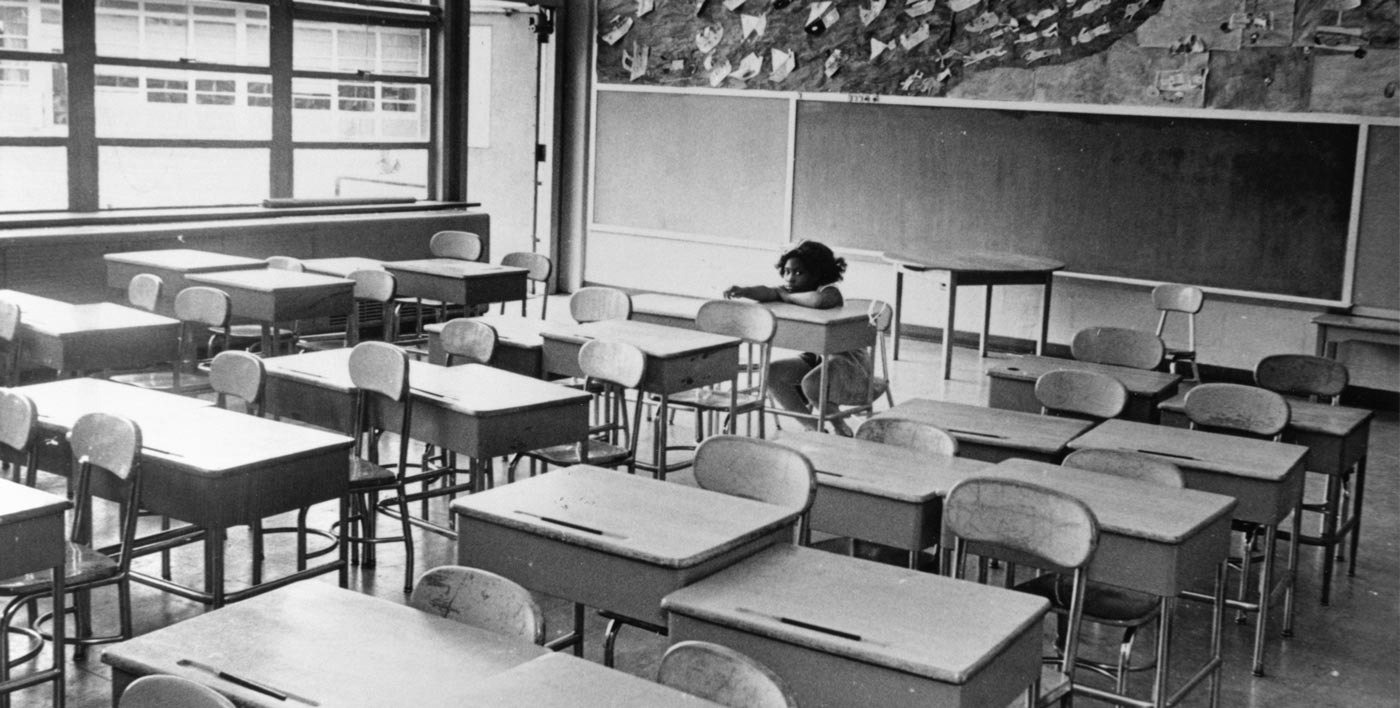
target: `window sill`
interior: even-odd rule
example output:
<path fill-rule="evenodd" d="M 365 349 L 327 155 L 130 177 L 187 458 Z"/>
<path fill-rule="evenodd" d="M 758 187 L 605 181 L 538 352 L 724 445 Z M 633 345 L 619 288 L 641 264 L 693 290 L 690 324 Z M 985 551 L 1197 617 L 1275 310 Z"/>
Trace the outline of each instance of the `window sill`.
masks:
<path fill-rule="evenodd" d="M 128 226 L 197 221 L 206 222 L 310 216 L 403 213 L 448 210 L 460 210 L 479 207 L 480 202 L 454 202 L 420 201 L 410 204 L 367 204 L 269 208 L 256 206 L 116 210 L 84 213 L 70 212 L 49 212 L 26 214 L 0 214 L 0 238 L 21 236 L 28 231 L 37 232 L 85 227 Z"/>

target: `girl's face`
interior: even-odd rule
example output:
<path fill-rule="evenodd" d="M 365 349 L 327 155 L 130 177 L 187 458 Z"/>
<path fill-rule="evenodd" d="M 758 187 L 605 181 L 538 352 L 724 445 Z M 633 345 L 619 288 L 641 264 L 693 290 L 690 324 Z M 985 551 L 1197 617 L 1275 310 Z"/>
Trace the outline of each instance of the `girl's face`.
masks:
<path fill-rule="evenodd" d="M 810 272 L 799 258 L 793 257 L 785 261 L 780 271 L 786 289 L 790 292 L 807 292 L 816 289 L 815 275 Z"/>

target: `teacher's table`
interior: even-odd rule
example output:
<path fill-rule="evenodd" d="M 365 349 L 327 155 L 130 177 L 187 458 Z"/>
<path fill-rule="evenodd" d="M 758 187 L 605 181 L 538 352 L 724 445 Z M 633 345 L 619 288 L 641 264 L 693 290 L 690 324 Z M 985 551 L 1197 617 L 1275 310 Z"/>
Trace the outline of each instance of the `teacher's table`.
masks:
<path fill-rule="evenodd" d="M 295 707 L 380 708 L 398 706 L 421 708 L 458 708 L 474 704 L 464 698 L 485 680 L 550 652 L 529 642 L 484 630 L 395 602 L 313 581 L 298 583 L 253 599 L 194 617 L 112 646 L 103 653 L 102 661 L 112 667 L 113 706 L 134 679 L 153 674 L 177 675 L 212 687 L 241 708 Z"/>
<path fill-rule="evenodd" d="M 396 277 L 399 297 L 411 297 L 437 300 L 456 305 L 473 305 L 527 299 L 527 271 L 520 268 L 446 258 L 431 258 L 415 260 L 385 262 L 382 266 Z"/>
<path fill-rule="evenodd" d="M 874 347 L 875 331 L 870 323 L 867 307 L 860 305 L 844 305 L 838 308 L 818 309 L 778 302 L 761 303 L 769 309 L 778 321 L 773 343 L 774 347 L 826 355 Z M 705 299 L 661 294 L 634 295 L 632 320 L 687 329 L 696 329 L 695 318 Z M 827 369 L 821 368 L 820 399 L 813 415 L 769 408 L 769 413 L 813 420 L 820 430 L 826 422 Z M 870 411 L 871 403 L 861 406 L 849 407 L 840 413 L 841 418 Z"/>
<path fill-rule="evenodd" d="M 200 250 L 180 248 L 112 253 L 105 254 L 108 287 L 125 291 L 134 275 L 145 273 L 156 275 L 162 279 L 161 312 L 171 314 L 174 299 L 178 292 L 194 284 L 187 281 L 187 276 L 194 274 L 266 268 L 266 263 L 263 259 L 232 255 Z"/>
<path fill-rule="evenodd" d="M 1348 575 L 1354 575 L 1359 538 L 1372 411 L 1362 409 L 1289 399 L 1290 420 L 1282 435 L 1283 441 L 1308 447 L 1305 469 L 1328 476 L 1323 505 L 1309 508 L 1322 514 L 1320 536 L 1302 536 L 1302 543 L 1323 546 L 1323 582 L 1320 600 L 1323 605 L 1329 604 L 1334 557 L 1331 548 L 1351 534 Z M 1184 395 L 1172 398 L 1161 405 L 1162 423 L 1178 427 L 1189 427 L 1189 422 L 1184 413 Z M 1341 506 L 1342 483 L 1355 469 L 1355 486 L 1349 515 L 1343 513 Z M 1348 516 L 1344 522 L 1338 523 L 1341 516 Z"/>
<path fill-rule="evenodd" d="M 590 396 L 585 392 L 482 365 L 447 367 L 411 360 L 409 374 L 412 405 L 411 435 L 414 439 L 469 457 L 471 480 L 465 485 L 438 488 L 410 495 L 410 499 L 440 496 L 464 489 L 479 489 L 484 460 L 553 445 L 582 441 L 587 435 Z M 265 412 L 344 432 L 353 432 L 355 390 L 349 376 L 350 349 L 337 349 L 266 360 Z M 381 424 L 392 431 L 400 424 L 400 408 L 381 410 Z M 414 517 L 412 523 L 449 537 L 456 537 L 451 529 Z"/>
<path fill-rule="evenodd" d="M 351 273 L 362 270 L 384 270 L 384 261 L 369 258 L 353 257 L 334 257 L 311 259 L 302 259 L 302 265 L 306 272 L 343 278 L 348 277 Z"/>
<path fill-rule="evenodd" d="M 993 462 L 1014 458 L 1024 458 L 1056 463 L 1068 453 L 1070 442 L 1095 425 L 1090 421 L 1033 414 L 1017 411 L 994 409 L 976 405 L 926 399 L 912 399 L 879 413 L 874 417 L 907 419 L 929 424 L 944 430 L 958 440 L 958 456 Z"/>
<path fill-rule="evenodd" d="M 19 387 L 18 391 L 32 398 L 40 415 L 41 430 L 66 433 L 83 413 L 100 410 L 131 417 L 143 431 L 143 506 L 151 512 L 184 521 L 205 531 L 204 590 L 185 587 L 158 577 L 135 573 L 134 579 L 180 596 L 217 607 L 300 579 L 336 570 L 346 582 L 344 547 L 338 560 L 234 592 L 226 591 L 224 573 L 224 540 L 227 527 L 251 524 L 267 517 L 329 500 L 341 500 L 341 515 L 348 486 L 348 455 L 352 440 L 348 437 L 229 411 L 186 397 L 129 387 L 105 381 L 81 379 Z M 112 490 L 97 489 L 93 492 L 118 502 L 123 498 Z M 74 400 L 85 386 L 97 393 Z M 128 399 L 116 389 L 141 391 Z M 139 540 L 147 546 L 168 534 Z"/>
<path fill-rule="evenodd" d="M 665 480 L 667 470 L 667 422 L 669 418 L 669 396 L 675 393 L 724 382 L 737 385 L 740 340 L 732 337 L 629 320 L 605 320 L 590 323 L 560 326 L 543 331 L 543 364 L 546 372 L 571 377 L 584 376 L 578 362 L 579 349 L 589 340 L 604 340 L 628 343 L 637 346 L 645 355 L 645 373 L 637 390 L 659 396 L 659 406 L 655 418 L 653 465 L 656 477 Z"/>
<path fill-rule="evenodd" d="M 1272 583 L 1278 526 L 1292 514 L 1292 539 L 1298 539 L 1304 463 L 1308 448 L 1296 445 L 1200 431 L 1111 419 L 1075 439 L 1070 446 L 1075 449 L 1102 448 L 1142 452 L 1179 466 L 1184 473 L 1188 487 L 1235 497 L 1238 503 L 1233 516 L 1237 519 L 1265 526 L 1264 564 L 1259 582 L 1258 603 L 1231 602 L 1231 607 L 1257 612 L 1253 664 L 1254 675 L 1263 675 L 1264 641 L 1271 599 L 1277 591 L 1285 594 L 1283 637 L 1291 636 L 1298 547 L 1296 541 L 1289 544 L 1288 569 L 1277 585 Z"/>
<path fill-rule="evenodd" d="M 1316 329 L 1316 355 L 1335 359 L 1337 354 L 1337 344 L 1347 341 L 1362 341 L 1396 346 L 1400 346 L 1400 320 L 1332 314 L 1323 314 L 1315 317 L 1312 321 Z"/>
<path fill-rule="evenodd" d="M 1041 375 L 1056 370 L 1085 371 L 1107 375 L 1122 383 L 1128 393 L 1128 400 L 1122 416 L 1126 419 L 1154 423 L 1158 420 L 1158 404 L 1176 394 L 1180 376 L 1170 373 L 1152 371 L 1059 358 L 1036 356 L 1018 356 L 986 370 L 989 381 L 989 407 L 1038 413 L 1042 410 L 1034 392 L 1036 382 Z"/>
<path fill-rule="evenodd" d="M 483 680 L 462 696 L 464 706 L 489 706 L 493 708 L 722 708 L 720 705 L 660 684 L 562 653 L 550 653 Z"/>
<path fill-rule="evenodd" d="M 188 282 L 216 287 L 229 295 L 232 315 L 256 321 L 262 325 L 262 350 L 267 357 L 274 351 L 272 328 L 276 323 L 307 319 L 348 315 L 352 309 L 354 281 L 312 273 L 270 269 L 189 275 Z"/>
<path fill-rule="evenodd" d="M 20 337 L 23 361 L 57 371 L 59 375 L 113 369 L 132 369 L 174 361 L 178 356 L 180 322 L 176 320 L 130 307 L 109 303 L 75 305 L 11 290 L 0 290 L 0 299 L 18 304 L 21 312 Z"/>
<path fill-rule="evenodd" d="M 893 359 L 899 358 L 904 278 L 907 273 L 920 274 L 931 273 L 936 283 L 947 288 L 948 296 L 942 343 L 943 366 L 942 379 L 950 378 L 957 288 L 962 285 L 986 285 L 984 311 L 979 341 L 979 355 L 985 357 L 992 306 L 992 288 L 996 285 L 1039 285 L 1043 288 L 1040 324 L 1037 335 L 1035 354 L 1043 354 L 1048 329 L 1053 273 L 1065 267 L 1063 262 L 1018 254 L 989 252 L 949 253 L 936 256 L 918 256 L 886 251 L 883 258 L 892 264 L 896 274 Z"/>
<path fill-rule="evenodd" d="M 497 345 L 489 365 L 516 373 L 537 378 L 544 378 L 542 332 L 562 326 L 556 322 L 505 314 L 485 314 L 471 319 L 491 326 L 497 332 Z M 441 332 L 446 323 L 430 323 L 423 326 L 428 339 L 428 362 L 446 365 L 447 355 L 441 344 Z"/>
<path fill-rule="evenodd" d="M 50 572 L 52 598 L 64 597 L 65 579 L 63 569 L 66 557 L 67 539 L 64 513 L 71 505 L 67 499 L 0 478 L 0 579 L 8 579 L 31 573 Z M 53 707 L 63 708 L 65 695 L 65 652 L 60 649 L 52 652 L 53 658 L 50 668 L 27 672 L 19 678 L 11 679 L 6 662 L 0 661 L 0 702 L 8 701 L 7 693 L 51 681 L 53 685 Z M 61 645 L 64 635 L 65 618 L 60 613 L 53 618 L 52 634 L 57 645 Z"/>
<path fill-rule="evenodd" d="M 1040 677 L 1041 623 L 1049 602 L 1033 595 L 789 545 L 778 545 L 666 596 L 662 604 L 668 615 L 670 641 L 701 640 L 722 644 L 754 658 L 783 678 L 803 708 L 1006 706 Z"/>
<path fill-rule="evenodd" d="M 1056 489 L 1082 500 L 1093 512 L 1099 524 L 1100 538 L 1087 574 L 1091 580 L 1158 596 L 1160 617 L 1152 701 L 1137 701 L 1138 705 L 1162 707 L 1176 704 L 1201 681 L 1213 677 L 1210 705 L 1218 705 L 1221 659 L 1221 636 L 1225 602 L 1225 571 L 1230 539 L 1230 521 L 1237 502 L 1231 497 L 1188 489 L 1176 489 L 1102 473 L 1024 460 L 1009 460 L 992 467 L 987 476 L 1015 479 Z M 1214 582 L 1210 654 L 1199 669 L 1174 693 L 1166 692 L 1170 655 L 1169 648 L 1177 596 L 1202 581 Z M 1115 703 L 1126 697 L 1076 682 L 1074 692 Z"/>
<path fill-rule="evenodd" d="M 495 572 L 537 591 L 576 602 L 574 634 L 554 642 L 555 647 L 573 644 L 577 655 L 583 652 L 583 606 L 590 606 L 659 628 L 665 625 L 661 597 L 774 544 L 791 542 L 798 515 L 796 511 L 747 499 L 581 464 L 454 500 L 452 507 L 459 531 L 457 562 Z"/>
<path fill-rule="evenodd" d="M 938 545 L 941 529 L 941 500 L 952 486 L 963 479 L 983 472 L 991 467 L 988 463 L 965 458 L 927 454 L 894 445 L 808 431 L 796 432 L 782 431 L 776 439 L 777 443 L 802 452 L 812 461 L 817 474 L 818 490 L 809 514 L 810 525 L 815 530 L 910 550 L 909 568 L 917 568 L 920 550 Z"/>

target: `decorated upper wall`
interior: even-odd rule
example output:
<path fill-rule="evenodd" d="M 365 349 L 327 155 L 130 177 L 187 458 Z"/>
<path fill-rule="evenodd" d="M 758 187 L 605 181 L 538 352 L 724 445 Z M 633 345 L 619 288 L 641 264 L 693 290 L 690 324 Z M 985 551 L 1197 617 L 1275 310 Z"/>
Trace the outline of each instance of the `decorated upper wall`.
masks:
<path fill-rule="evenodd" d="M 1337 113 L 1384 117 L 1400 116 L 1400 24 L 1396 23 L 1400 0 L 599 0 L 597 73 L 600 82 L 852 94 L 857 101 L 895 95 L 1082 104 L 1209 108 L 1260 111 Z"/>

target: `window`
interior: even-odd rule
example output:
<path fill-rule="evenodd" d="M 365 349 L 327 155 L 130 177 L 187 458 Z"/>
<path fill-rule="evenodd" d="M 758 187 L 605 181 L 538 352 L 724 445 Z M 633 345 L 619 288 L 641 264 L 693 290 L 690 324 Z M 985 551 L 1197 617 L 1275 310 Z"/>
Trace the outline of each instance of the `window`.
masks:
<path fill-rule="evenodd" d="M 433 58 L 445 16 L 459 17 L 431 0 L 253 0 L 72 0 L 87 12 L 64 12 L 64 0 L 0 0 L 0 219 L 7 212 L 257 204 L 266 197 L 377 196 L 437 197 L 430 183 L 441 153 L 435 137 L 436 63 Z M 95 61 L 64 53 L 64 18 L 75 36 L 90 37 L 96 48 Z M 70 91 L 93 110 L 70 126 Z M 70 169 L 73 150 L 90 168 Z"/>

